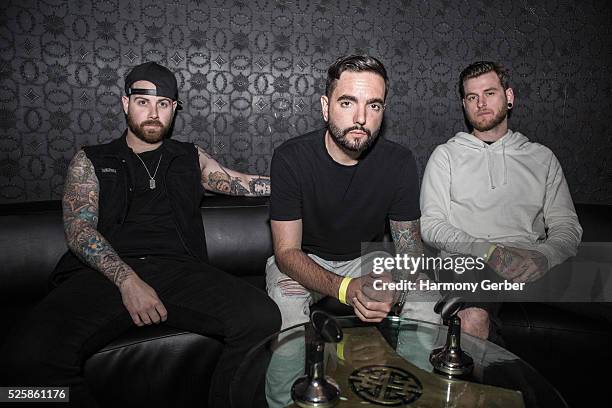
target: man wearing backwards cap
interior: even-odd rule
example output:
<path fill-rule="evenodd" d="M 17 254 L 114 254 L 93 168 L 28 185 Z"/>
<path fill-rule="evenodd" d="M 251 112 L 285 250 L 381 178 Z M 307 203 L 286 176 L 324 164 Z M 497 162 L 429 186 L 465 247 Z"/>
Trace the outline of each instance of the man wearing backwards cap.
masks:
<path fill-rule="evenodd" d="M 177 81 L 169 70 L 151 61 L 135 67 L 127 76 L 122 101 L 128 127 L 122 137 L 107 144 L 85 147 L 76 154 L 69 167 L 63 199 L 64 228 L 69 250 L 60 261 L 53 275 L 53 282 L 56 286 L 6 344 L 11 359 L 2 370 L 11 375 L 10 383 L 22 386 L 70 386 L 70 402 L 79 406 L 96 406 L 82 375 L 82 363 L 93 353 L 131 327 L 164 323 L 179 329 L 224 337 L 225 345 L 212 379 L 209 406 L 229 408 L 230 383 L 240 362 L 250 347 L 280 328 L 280 315 L 274 302 L 263 292 L 207 264 L 205 237 L 199 208 L 203 189 L 235 195 L 269 195 L 269 179 L 241 173 L 225 168 L 198 146 L 165 138 L 173 120 L 178 100 Z"/>

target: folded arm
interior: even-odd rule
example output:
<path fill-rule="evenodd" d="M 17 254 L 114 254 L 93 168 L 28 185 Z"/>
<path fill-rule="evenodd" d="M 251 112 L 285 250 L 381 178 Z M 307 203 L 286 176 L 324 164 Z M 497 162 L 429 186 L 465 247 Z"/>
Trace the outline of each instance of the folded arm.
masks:
<path fill-rule="evenodd" d="M 214 192 L 223 194 L 243 196 L 270 196 L 270 178 L 266 176 L 252 175 L 242 173 L 225 167 L 220 164 L 200 147 L 196 146 L 198 153 L 201 175 L 202 184 L 205 189 Z"/>

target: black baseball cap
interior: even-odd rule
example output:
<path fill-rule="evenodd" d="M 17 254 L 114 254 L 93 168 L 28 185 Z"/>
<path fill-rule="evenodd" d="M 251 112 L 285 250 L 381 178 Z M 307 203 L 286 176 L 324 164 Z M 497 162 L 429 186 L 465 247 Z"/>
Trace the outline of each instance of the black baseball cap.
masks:
<path fill-rule="evenodd" d="M 146 62 L 135 67 L 129 72 L 125 79 L 125 92 L 127 96 L 134 95 L 148 95 L 166 97 L 179 102 L 178 97 L 177 81 L 173 73 L 165 67 L 154 62 Z M 131 84 L 141 80 L 149 81 L 154 84 L 156 89 L 131 88 Z"/>

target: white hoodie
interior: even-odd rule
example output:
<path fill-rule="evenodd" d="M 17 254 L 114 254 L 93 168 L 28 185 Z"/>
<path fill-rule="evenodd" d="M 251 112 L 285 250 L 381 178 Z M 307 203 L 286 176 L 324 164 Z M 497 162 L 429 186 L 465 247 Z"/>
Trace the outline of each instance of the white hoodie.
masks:
<path fill-rule="evenodd" d="M 468 254 L 483 257 L 492 243 L 511 243 L 515 246 L 539 251 L 547 257 L 549 269 L 575 255 L 582 233 L 566 181 L 559 162 L 550 149 L 538 143 L 531 142 L 521 133 L 509 131 L 494 144 L 488 145 L 471 134 L 460 132 L 446 143 L 437 147 L 430 157 L 424 174 L 420 200 L 421 212 L 421 228 L 424 241 L 448 254 Z"/>

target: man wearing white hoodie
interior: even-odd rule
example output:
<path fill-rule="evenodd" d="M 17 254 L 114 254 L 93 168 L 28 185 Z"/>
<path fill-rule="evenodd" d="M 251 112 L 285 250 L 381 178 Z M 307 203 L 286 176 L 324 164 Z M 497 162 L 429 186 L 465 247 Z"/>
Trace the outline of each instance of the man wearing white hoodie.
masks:
<path fill-rule="evenodd" d="M 489 267 L 501 277 L 511 282 L 534 282 L 551 269 L 576 253 L 582 232 L 560 164 L 550 149 L 538 143 L 531 142 L 522 134 L 508 129 L 508 115 L 514 104 L 514 93 L 508 82 L 507 72 L 501 65 L 491 62 L 474 62 L 460 73 L 459 88 L 466 117 L 473 128 L 473 133 L 459 132 L 446 143 L 437 147 L 429 159 L 423 178 L 421 194 L 421 227 L 423 240 L 441 251 L 441 256 L 463 255 L 483 258 Z M 471 304 L 459 312 L 463 331 L 485 339 L 495 337 L 494 315 L 499 304 Z"/>

